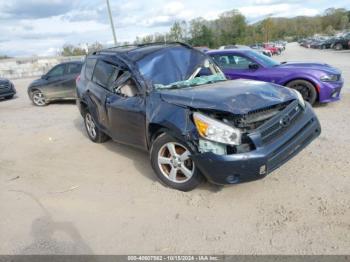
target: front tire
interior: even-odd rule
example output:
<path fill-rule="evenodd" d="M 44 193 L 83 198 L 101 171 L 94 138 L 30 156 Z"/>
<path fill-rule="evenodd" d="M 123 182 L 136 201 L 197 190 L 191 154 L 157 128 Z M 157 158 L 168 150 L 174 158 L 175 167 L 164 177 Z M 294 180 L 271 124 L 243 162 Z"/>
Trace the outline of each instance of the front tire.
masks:
<path fill-rule="evenodd" d="M 152 167 L 160 181 L 167 186 L 182 191 L 190 191 L 197 187 L 203 180 L 203 176 L 195 165 L 193 161 L 190 157 L 192 153 L 190 149 L 182 142 L 165 133 L 163 133 L 156 138 L 152 145 L 150 153 Z"/>
<path fill-rule="evenodd" d="M 91 141 L 92 141 L 95 143 L 101 143 L 105 142 L 110 138 L 105 134 L 98 128 L 94 119 L 90 113 L 91 112 L 86 112 L 84 116 L 84 121 L 86 130 L 89 137 Z"/>
<path fill-rule="evenodd" d="M 37 90 L 36 90 L 32 92 L 31 96 L 33 104 L 37 106 L 46 106 L 47 104 L 46 99 L 44 95 L 41 91 Z"/>
<path fill-rule="evenodd" d="M 304 99 L 304 100 L 308 102 L 312 105 L 316 102 L 317 98 L 317 92 L 313 84 L 308 81 L 304 80 L 296 80 L 289 82 L 286 86 L 293 89 L 294 89 L 300 92 Z"/>

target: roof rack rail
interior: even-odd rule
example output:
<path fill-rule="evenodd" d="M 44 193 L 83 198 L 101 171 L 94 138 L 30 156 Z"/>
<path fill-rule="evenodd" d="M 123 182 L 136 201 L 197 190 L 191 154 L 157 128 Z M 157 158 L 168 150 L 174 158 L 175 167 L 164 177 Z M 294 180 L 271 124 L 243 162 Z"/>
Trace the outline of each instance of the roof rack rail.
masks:
<path fill-rule="evenodd" d="M 114 46 L 107 48 L 102 49 L 94 52 L 91 54 L 95 55 L 101 52 L 111 52 L 115 51 L 112 49 L 123 48 L 131 47 L 140 48 L 148 46 L 159 45 L 177 44 L 182 45 L 187 47 L 192 48 L 192 46 L 186 43 L 178 41 L 173 41 L 169 42 L 156 42 L 140 44 L 134 44 L 126 45 Z"/>

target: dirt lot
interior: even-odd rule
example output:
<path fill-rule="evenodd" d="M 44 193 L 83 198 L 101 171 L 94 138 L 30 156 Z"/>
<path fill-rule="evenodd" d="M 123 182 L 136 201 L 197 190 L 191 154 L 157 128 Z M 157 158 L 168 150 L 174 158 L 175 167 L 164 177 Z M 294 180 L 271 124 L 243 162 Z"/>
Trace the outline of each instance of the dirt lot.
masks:
<path fill-rule="evenodd" d="M 146 153 L 112 142 L 101 145 L 90 142 L 85 133 L 82 120 L 74 103 L 56 103 L 43 108 L 34 107 L 27 98 L 26 88 L 30 80 L 14 80 L 19 93 L 16 99 L 0 102 L 0 254 L 56 253 L 133 254 L 213 253 L 220 254 L 350 254 L 350 124 L 350 94 L 349 89 L 350 51 L 341 52 L 309 50 L 291 44 L 279 60 L 303 60 L 322 61 L 335 65 L 344 71 L 347 85 L 341 102 L 315 107 L 323 128 L 322 136 L 292 160 L 263 180 L 239 185 L 221 187 L 205 184 L 198 189 L 188 193 L 179 192 L 163 187 L 155 179 Z"/>

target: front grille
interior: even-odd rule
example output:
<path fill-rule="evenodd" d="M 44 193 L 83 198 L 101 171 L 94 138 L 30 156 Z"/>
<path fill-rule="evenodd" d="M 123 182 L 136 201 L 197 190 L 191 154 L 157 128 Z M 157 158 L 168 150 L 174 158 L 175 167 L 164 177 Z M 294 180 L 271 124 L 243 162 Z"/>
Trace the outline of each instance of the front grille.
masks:
<path fill-rule="evenodd" d="M 9 89 L 10 85 L 11 84 L 7 81 L 0 81 L 0 89 Z"/>
<path fill-rule="evenodd" d="M 293 102 L 277 115 L 259 127 L 258 130 L 260 132 L 261 136 L 262 143 L 264 144 L 268 143 L 281 134 L 291 126 L 295 121 L 301 112 L 302 110 L 297 100 Z"/>
<path fill-rule="evenodd" d="M 249 130 L 255 130 L 269 119 L 273 118 L 274 116 L 278 114 L 285 109 L 290 102 L 290 101 L 283 103 L 264 108 L 251 111 L 246 114 L 242 115 L 235 119 L 235 126 L 236 126 L 242 129 Z"/>

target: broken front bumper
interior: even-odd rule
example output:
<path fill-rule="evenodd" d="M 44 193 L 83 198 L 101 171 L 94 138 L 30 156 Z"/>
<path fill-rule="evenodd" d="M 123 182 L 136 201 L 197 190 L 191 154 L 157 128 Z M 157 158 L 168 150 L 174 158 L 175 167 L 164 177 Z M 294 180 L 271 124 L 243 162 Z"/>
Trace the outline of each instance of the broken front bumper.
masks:
<path fill-rule="evenodd" d="M 265 144 L 261 143 L 261 133 L 257 132 L 250 136 L 251 139 L 255 145 L 256 149 L 247 153 L 224 155 L 217 155 L 210 152 L 194 155 L 191 157 L 204 176 L 211 182 L 217 184 L 232 184 L 250 181 L 262 178 L 283 164 L 297 154 L 321 133 L 321 127 L 317 118 L 310 105 L 308 103 L 306 107 L 283 133 L 279 135 L 274 139 Z"/>

